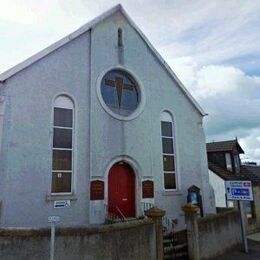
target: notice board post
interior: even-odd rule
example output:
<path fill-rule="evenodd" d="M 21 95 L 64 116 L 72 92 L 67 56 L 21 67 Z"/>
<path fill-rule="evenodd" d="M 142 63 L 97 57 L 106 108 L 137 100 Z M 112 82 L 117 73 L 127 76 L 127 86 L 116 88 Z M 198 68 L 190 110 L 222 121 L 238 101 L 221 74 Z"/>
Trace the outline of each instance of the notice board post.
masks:
<path fill-rule="evenodd" d="M 251 181 L 245 181 L 234 180 L 230 181 L 225 181 L 225 187 L 227 200 L 233 200 L 231 201 L 237 200 L 239 204 L 240 217 L 241 229 L 242 239 L 244 247 L 244 251 L 248 254 L 248 246 L 246 237 L 245 222 L 243 206 L 243 201 L 253 201 L 253 198 L 252 185 Z"/>

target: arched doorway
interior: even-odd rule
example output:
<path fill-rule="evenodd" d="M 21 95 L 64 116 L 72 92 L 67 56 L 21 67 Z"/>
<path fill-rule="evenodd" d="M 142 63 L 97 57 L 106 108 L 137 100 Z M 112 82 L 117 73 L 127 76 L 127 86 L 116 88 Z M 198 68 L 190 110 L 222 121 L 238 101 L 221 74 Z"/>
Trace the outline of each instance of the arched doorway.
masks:
<path fill-rule="evenodd" d="M 135 174 L 133 170 L 130 165 L 124 162 L 120 162 L 113 165 L 109 171 L 108 180 L 108 205 L 112 206 L 117 208 L 123 213 L 124 217 L 135 217 Z"/>

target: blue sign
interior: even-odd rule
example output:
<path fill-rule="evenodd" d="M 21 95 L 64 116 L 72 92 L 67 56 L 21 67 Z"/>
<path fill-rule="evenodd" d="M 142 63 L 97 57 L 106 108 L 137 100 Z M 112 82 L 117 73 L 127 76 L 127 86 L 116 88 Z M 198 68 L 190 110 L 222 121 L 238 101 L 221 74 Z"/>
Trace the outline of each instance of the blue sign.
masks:
<path fill-rule="evenodd" d="M 237 196 L 249 196 L 249 190 L 247 189 L 240 188 L 238 189 L 231 189 L 231 191 L 232 195 Z"/>
<path fill-rule="evenodd" d="M 225 185 L 226 193 L 227 200 L 238 200 L 249 201 L 253 201 L 253 198 L 252 185 L 251 181 L 241 181 L 238 180 L 234 181 L 225 181 Z"/>

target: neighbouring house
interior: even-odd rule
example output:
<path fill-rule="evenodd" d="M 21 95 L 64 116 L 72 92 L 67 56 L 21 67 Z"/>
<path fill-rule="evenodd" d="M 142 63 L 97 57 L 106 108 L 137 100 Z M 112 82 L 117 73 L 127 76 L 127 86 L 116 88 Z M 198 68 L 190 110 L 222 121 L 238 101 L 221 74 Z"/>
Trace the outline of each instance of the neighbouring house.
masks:
<path fill-rule="evenodd" d="M 241 172 L 244 176 L 245 179 L 251 180 L 251 181 L 253 185 L 253 191 L 254 201 L 246 202 L 244 204 L 245 213 L 248 220 L 247 225 L 247 229 L 249 233 L 255 232 L 256 231 L 260 231 L 260 166 L 252 164 L 245 164 L 241 165 Z"/>
<path fill-rule="evenodd" d="M 168 219 L 175 219 L 176 229 L 183 229 L 185 221 L 181 207 L 187 203 L 188 189 L 195 188 L 201 199 L 201 207 L 204 214 L 215 213 L 214 194 L 209 184 L 205 140 L 202 120 L 205 113 L 144 35 L 122 8 L 118 5 L 54 44 L 0 75 L 0 196 L 1 206 L 0 223 L 2 227 L 17 226 L 47 226 L 47 216 L 60 215 L 60 225 L 68 226 L 98 223 L 103 223 L 109 214 L 117 214 L 125 218 L 135 218 L 143 215 L 144 205 L 155 205 L 165 210 Z"/>
<path fill-rule="evenodd" d="M 207 143 L 207 153 L 208 159 L 209 177 L 210 183 L 214 190 L 216 207 L 220 208 L 237 207 L 237 201 L 228 201 L 226 198 L 225 181 L 232 180 L 249 180 L 252 182 L 253 190 L 254 201 L 245 201 L 243 202 L 245 214 L 247 218 L 247 228 L 248 232 L 254 231 L 260 228 L 260 167 L 253 165 L 245 165 L 241 164 L 240 155 L 244 153 L 243 149 L 241 147 L 236 138 L 235 140 L 231 140 L 216 142 Z"/>

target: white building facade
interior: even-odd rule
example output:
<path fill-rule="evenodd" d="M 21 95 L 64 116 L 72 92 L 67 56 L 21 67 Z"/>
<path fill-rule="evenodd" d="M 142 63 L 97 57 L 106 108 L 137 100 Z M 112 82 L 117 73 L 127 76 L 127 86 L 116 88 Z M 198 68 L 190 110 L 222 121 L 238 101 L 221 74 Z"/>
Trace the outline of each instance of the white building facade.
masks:
<path fill-rule="evenodd" d="M 97 223 L 103 223 L 110 208 L 118 210 L 126 217 L 138 217 L 143 215 L 143 203 L 149 203 L 166 210 L 168 219 L 177 219 L 177 230 L 184 227 L 184 219 L 181 208 L 187 201 L 187 189 L 193 184 L 201 189 L 204 214 L 215 213 L 214 197 L 209 184 L 205 141 L 202 120 L 205 114 L 161 57 L 120 6 L 117 6 L 80 29 L 8 71 L 0 75 L 0 190 L 1 211 L 0 218 L 0 225 L 4 227 L 17 226 L 48 226 L 47 217 L 51 215 L 60 215 L 62 225 L 67 226 Z"/>

